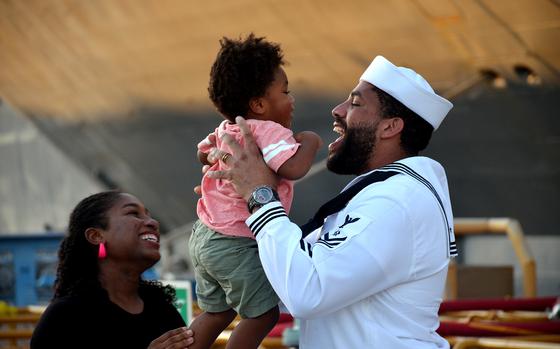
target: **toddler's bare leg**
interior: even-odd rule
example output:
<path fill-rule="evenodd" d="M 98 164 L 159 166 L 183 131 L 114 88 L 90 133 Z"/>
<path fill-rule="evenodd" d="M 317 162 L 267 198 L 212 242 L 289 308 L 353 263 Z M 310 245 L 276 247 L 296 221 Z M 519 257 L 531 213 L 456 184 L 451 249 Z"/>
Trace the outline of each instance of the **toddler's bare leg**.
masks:
<path fill-rule="evenodd" d="M 258 317 L 252 318 L 242 319 L 233 331 L 227 344 L 226 349 L 257 349 L 262 341 L 266 336 L 270 332 L 277 322 L 279 317 L 279 312 L 278 305 Z M 197 340 L 195 331 L 195 341 Z"/>
<path fill-rule="evenodd" d="M 190 349 L 209 349 L 219 335 L 233 320 L 237 314 L 233 309 L 226 310 L 228 311 L 217 313 L 213 313 L 205 312 L 196 317 L 190 326 L 194 333 L 194 343 L 188 347 Z"/>

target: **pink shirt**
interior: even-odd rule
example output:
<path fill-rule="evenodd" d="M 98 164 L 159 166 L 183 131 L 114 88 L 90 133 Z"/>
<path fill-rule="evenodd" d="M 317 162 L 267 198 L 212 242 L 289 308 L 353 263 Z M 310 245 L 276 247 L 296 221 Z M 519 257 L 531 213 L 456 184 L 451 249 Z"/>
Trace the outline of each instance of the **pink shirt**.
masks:
<path fill-rule="evenodd" d="M 225 235 L 254 238 L 245 221 L 249 216 L 246 201 L 236 193 L 229 181 L 212 179 L 204 175 L 201 183 L 202 195 L 197 204 L 197 213 L 200 220 L 210 228 Z M 264 160 L 271 169 L 276 172 L 281 165 L 295 154 L 300 145 L 294 138 L 292 131 L 275 122 L 249 119 L 247 121 L 256 142 L 263 155 Z M 243 140 L 238 126 L 225 120 L 215 130 L 217 148 L 231 153 L 229 147 L 221 141 L 221 136 L 225 134 L 231 135 L 242 145 Z M 291 206 L 293 195 L 293 181 L 281 179 L 277 188 L 281 203 L 288 213 Z M 206 153 L 213 147 L 207 137 L 197 145 L 199 150 Z M 212 166 L 211 170 L 219 170 L 227 167 L 223 162 L 219 161 Z"/>

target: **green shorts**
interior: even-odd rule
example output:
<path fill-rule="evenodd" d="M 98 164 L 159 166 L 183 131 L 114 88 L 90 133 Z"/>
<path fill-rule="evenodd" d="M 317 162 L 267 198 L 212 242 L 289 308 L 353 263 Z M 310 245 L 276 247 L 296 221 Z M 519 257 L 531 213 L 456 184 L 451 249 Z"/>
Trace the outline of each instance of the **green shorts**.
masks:
<path fill-rule="evenodd" d="M 189 251 L 194 266 L 198 304 L 201 309 L 208 312 L 222 312 L 232 308 L 243 318 L 252 318 L 260 316 L 278 304 L 279 299 L 269 282 L 260 263 L 257 244 L 254 239 L 224 235 L 210 229 L 199 220 L 193 226 L 189 244 Z"/>

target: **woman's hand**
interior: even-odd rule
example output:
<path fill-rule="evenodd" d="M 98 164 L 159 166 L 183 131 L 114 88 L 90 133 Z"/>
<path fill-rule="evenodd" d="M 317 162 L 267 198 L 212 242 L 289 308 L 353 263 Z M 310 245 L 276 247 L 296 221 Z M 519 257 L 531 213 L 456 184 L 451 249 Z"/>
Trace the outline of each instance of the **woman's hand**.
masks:
<path fill-rule="evenodd" d="M 194 192 L 200 196 L 202 195 L 202 192 L 201 185 L 198 185 L 193 188 Z M 211 166 L 209 165 L 203 165 L 202 169 L 202 173 L 203 175 L 209 170 Z"/>
<path fill-rule="evenodd" d="M 211 178 L 229 180 L 233 185 L 237 193 L 247 201 L 255 188 L 261 185 L 269 185 L 276 188 L 278 179 L 276 175 L 266 164 L 263 159 L 262 155 L 244 118 L 238 116 L 235 121 L 239 127 L 244 140 L 244 145 L 243 147 L 228 135 L 224 135 L 223 140 L 229 147 L 232 151 L 232 155 L 216 149 L 210 152 L 208 159 L 211 164 L 219 160 L 223 161 L 230 169 L 218 171 L 210 171 L 206 168 L 207 176 Z"/>
<path fill-rule="evenodd" d="M 186 349 L 194 342 L 194 338 L 193 331 L 185 327 L 181 327 L 176 329 L 170 330 L 166 332 L 162 335 L 150 343 L 148 349 Z"/>

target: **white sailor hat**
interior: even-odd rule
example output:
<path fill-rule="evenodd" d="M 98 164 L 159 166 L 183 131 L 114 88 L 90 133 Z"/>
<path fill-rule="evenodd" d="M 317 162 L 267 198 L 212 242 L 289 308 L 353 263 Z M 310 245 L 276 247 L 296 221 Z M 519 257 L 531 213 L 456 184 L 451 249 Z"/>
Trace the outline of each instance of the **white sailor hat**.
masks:
<path fill-rule="evenodd" d="M 359 79 L 370 83 L 384 91 L 398 100 L 421 117 L 430 123 L 436 130 L 452 107 L 454 105 L 444 98 L 436 94 L 427 81 L 420 75 L 411 69 L 403 67 L 398 67 L 393 64 L 382 56 L 377 56 L 371 63 Z"/>

